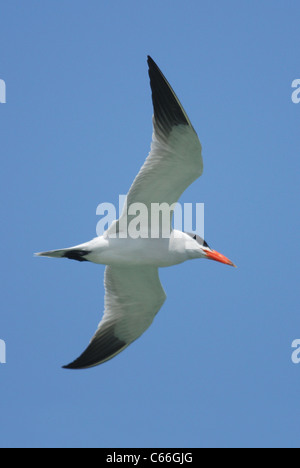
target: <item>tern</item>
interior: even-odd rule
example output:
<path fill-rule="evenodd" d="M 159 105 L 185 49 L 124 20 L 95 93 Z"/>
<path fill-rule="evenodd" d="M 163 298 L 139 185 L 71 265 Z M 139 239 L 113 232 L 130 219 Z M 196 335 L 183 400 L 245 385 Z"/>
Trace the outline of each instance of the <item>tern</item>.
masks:
<path fill-rule="evenodd" d="M 74 361 L 63 368 L 70 369 L 83 369 L 93 367 L 108 361 L 126 348 L 146 331 L 165 302 L 166 295 L 159 279 L 158 268 L 179 264 L 189 259 L 204 258 L 235 266 L 228 258 L 214 250 L 199 236 L 193 233 L 180 232 L 170 228 L 169 236 L 163 236 L 161 228 L 153 225 L 147 217 L 148 233 L 154 229 L 158 235 L 137 237 L 128 235 L 130 222 L 133 218 L 130 208 L 138 203 L 151 210 L 152 203 L 166 203 L 172 207 L 189 185 L 202 175 L 203 170 L 202 149 L 197 135 L 186 113 L 172 88 L 152 58 L 148 55 L 148 67 L 154 112 L 153 119 L 153 132 L 150 152 L 127 194 L 127 201 L 119 219 L 113 222 L 103 235 L 82 244 L 68 248 L 37 253 L 39 256 L 74 259 L 81 262 L 87 261 L 106 265 L 104 282 L 105 288 L 105 301 L 104 313 L 97 330 L 86 350 Z"/>

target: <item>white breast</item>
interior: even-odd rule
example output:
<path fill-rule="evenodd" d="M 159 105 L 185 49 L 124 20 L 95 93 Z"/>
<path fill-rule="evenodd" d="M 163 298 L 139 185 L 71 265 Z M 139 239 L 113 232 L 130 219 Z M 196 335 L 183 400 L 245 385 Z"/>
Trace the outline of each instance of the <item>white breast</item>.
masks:
<path fill-rule="evenodd" d="M 170 238 L 162 239 L 135 239 L 105 238 L 105 236 L 99 237 L 91 241 L 90 245 L 85 246 L 92 252 L 86 258 L 95 263 L 110 265 L 146 265 L 160 267 L 170 266 L 181 263 L 190 258 L 187 244 L 191 241 L 190 237 L 185 234 L 178 231 L 172 231 Z"/>

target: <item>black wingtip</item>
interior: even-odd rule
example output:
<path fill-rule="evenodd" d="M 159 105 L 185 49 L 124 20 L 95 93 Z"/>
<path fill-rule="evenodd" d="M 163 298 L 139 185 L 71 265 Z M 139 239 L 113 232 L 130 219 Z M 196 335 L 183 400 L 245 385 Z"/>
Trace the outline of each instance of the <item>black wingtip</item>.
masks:
<path fill-rule="evenodd" d="M 155 71 L 161 74 L 162 76 L 162 73 L 158 66 L 149 54 L 147 57 L 147 61 L 149 72 L 150 79 L 151 79 L 150 72 L 151 74 L 151 70 Z"/>
<path fill-rule="evenodd" d="M 85 369 L 97 366 L 110 359 L 130 344 L 121 340 L 114 335 L 114 324 L 110 324 L 104 326 L 96 332 L 92 340 L 84 352 L 79 357 L 69 364 L 62 367 L 65 369 Z"/>
<path fill-rule="evenodd" d="M 147 61 L 148 65 L 153 64 L 155 64 L 156 65 L 154 61 L 150 55 L 147 55 Z"/>
<path fill-rule="evenodd" d="M 63 366 L 62 365 L 62 369 L 72 370 L 76 370 L 83 369 L 83 368 L 78 367 L 74 365 L 72 364 L 74 363 L 70 363 L 70 364 Z"/>
<path fill-rule="evenodd" d="M 79 364 L 79 359 L 76 359 L 76 360 L 67 365 L 62 366 L 62 369 L 73 370 L 78 370 L 87 369 L 88 367 L 89 366 L 84 366 Z M 91 365 L 90 367 L 92 367 Z"/>
<path fill-rule="evenodd" d="M 166 80 L 163 74 L 160 69 L 156 63 L 149 54 L 147 57 L 147 62 L 149 69 L 149 73 L 151 69 L 156 71 L 161 75 L 162 75 L 165 80 L 166 82 Z"/>
<path fill-rule="evenodd" d="M 157 128 L 161 134 L 167 136 L 175 125 L 188 125 L 192 127 L 191 123 L 188 117 L 174 91 L 166 78 L 154 60 L 148 54 L 147 59 L 148 67 L 149 67 L 148 71 L 150 79 L 150 84 L 152 92 L 152 97 L 155 121 Z"/>

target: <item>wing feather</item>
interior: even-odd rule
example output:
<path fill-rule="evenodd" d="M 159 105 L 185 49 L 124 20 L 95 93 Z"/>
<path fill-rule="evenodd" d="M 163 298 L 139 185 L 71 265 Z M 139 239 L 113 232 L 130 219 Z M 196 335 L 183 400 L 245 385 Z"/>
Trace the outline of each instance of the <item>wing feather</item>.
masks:
<path fill-rule="evenodd" d="M 203 170 L 202 149 L 199 139 L 186 113 L 172 88 L 154 61 L 148 56 L 149 74 L 154 112 L 153 121 L 153 132 L 151 150 L 142 167 L 135 179 L 127 195 L 127 201 L 120 219 L 108 229 L 107 234 L 114 234 L 120 230 L 127 228 L 133 217 L 128 211 L 133 204 L 140 203 L 147 207 L 147 214 L 151 213 L 151 203 L 166 203 L 170 206 L 177 202 L 181 195 L 191 183 L 201 176 Z M 147 222 L 150 230 L 150 218 L 148 214 Z"/>
<path fill-rule="evenodd" d="M 119 353 L 139 337 L 151 324 L 155 316 L 162 306 L 166 298 L 165 293 L 160 282 L 157 268 L 149 267 L 107 266 L 105 272 L 105 311 L 102 319 L 96 332 L 87 348 L 80 357 L 70 364 L 63 367 L 70 369 L 80 369 L 92 367 L 100 364 L 110 359 Z"/>

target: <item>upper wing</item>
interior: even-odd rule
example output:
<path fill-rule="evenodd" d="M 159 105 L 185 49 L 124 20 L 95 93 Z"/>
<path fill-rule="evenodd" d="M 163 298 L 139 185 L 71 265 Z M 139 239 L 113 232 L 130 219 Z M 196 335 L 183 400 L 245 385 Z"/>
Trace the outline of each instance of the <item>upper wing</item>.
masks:
<path fill-rule="evenodd" d="M 110 359 L 120 352 L 140 336 L 151 324 L 155 316 L 162 306 L 166 298 L 166 296 L 160 282 L 157 268 L 149 267 L 107 266 L 105 272 L 105 310 L 104 315 L 95 334 L 87 348 L 80 357 L 70 364 L 64 367 L 71 369 L 80 369 L 92 367 L 102 363 Z"/>
<path fill-rule="evenodd" d="M 141 203 L 145 205 L 150 213 L 151 203 L 166 203 L 170 206 L 177 201 L 186 188 L 203 173 L 203 164 L 201 152 L 201 145 L 197 135 L 187 115 L 170 85 L 154 61 L 148 56 L 149 74 L 154 112 L 153 121 L 153 132 L 151 150 L 143 166 L 134 181 L 127 196 L 127 203 L 120 219 L 117 223 L 117 233 L 121 219 L 127 216 L 127 226 L 132 218 L 128 212 L 132 204 Z M 112 225 L 112 230 L 116 230 L 116 225 Z"/>

